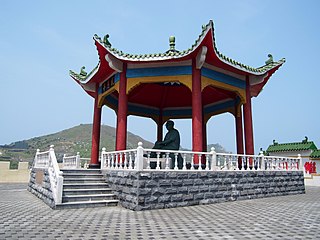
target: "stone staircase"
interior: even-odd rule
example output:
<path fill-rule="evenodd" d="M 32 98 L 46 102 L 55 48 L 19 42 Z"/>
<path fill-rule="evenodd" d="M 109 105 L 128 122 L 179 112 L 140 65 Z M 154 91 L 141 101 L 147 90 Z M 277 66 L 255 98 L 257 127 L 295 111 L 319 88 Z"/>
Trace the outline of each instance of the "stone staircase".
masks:
<path fill-rule="evenodd" d="M 64 180 L 63 184 L 63 188 L 62 203 L 56 205 L 56 209 L 69 208 L 81 208 L 96 207 L 115 206 L 119 203 L 115 195 L 109 187 L 105 180 L 103 175 L 99 169 L 80 169 L 82 170 L 74 169 L 70 169 L 68 170 L 62 170 Z"/>

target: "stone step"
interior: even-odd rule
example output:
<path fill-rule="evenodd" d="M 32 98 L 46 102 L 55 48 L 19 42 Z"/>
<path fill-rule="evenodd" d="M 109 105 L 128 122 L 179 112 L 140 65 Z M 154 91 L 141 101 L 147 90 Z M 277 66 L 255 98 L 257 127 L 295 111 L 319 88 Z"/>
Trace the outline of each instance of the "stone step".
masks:
<path fill-rule="evenodd" d="M 55 209 L 75 208 L 85 208 L 100 207 L 113 206 L 117 206 L 118 204 L 118 200 L 95 200 L 97 201 L 92 201 L 74 202 L 69 202 L 58 204 L 55 207 Z"/>
<path fill-rule="evenodd" d="M 64 178 L 64 181 L 62 181 L 66 184 L 72 183 L 74 184 L 91 183 L 105 183 L 105 180 L 101 178 Z"/>
<path fill-rule="evenodd" d="M 64 190 L 73 189 L 73 190 L 80 189 L 101 189 L 108 188 L 109 186 L 108 184 L 103 182 L 104 183 L 79 183 L 81 184 L 75 183 L 65 183 L 63 184 L 63 188 Z"/>
<path fill-rule="evenodd" d="M 62 201 L 63 203 L 70 202 L 80 202 L 89 201 L 106 200 L 112 200 L 116 199 L 116 198 L 115 194 L 110 193 L 108 194 L 95 194 L 77 195 L 69 195 L 63 196 Z"/>
<path fill-rule="evenodd" d="M 109 186 L 105 181 L 104 176 L 99 169 L 64 169 L 63 172 L 64 181 L 63 186 L 63 195 L 61 204 L 56 205 L 56 209 L 71 208 L 82 208 L 95 207 L 116 206 L 118 203 L 116 196 L 109 187 Z"/>
<path fill-rule="evenodd" d="M 64 173 L 81 174 L 101 174 L 101 170 L 99 169 L 62 169 L 60 170 Z"/>
<path fill-rule="evenodd" d="M 63 192 L 63 196 L 79 195 L 94 194 L 108 194 L 112 193 L 112 189 L 110 188 L 95 188 L 91 189 L 64 189 Z"/>
<path fill-rule="evenodd" d="M 82 178 L 80 179 L 85 178 L 102 178 L 104 177 L 103 174 L 99 173 L 101 174 L 96 174 L 90 173 L 92 174 L 78 173 L 63 173 L 63 177 L 66 178 Z"/>

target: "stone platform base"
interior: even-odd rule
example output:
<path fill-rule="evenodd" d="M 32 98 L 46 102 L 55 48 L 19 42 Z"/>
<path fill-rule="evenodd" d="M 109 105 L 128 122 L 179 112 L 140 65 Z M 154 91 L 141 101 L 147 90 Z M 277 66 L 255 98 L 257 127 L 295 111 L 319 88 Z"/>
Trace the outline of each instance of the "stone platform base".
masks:
<path fill-rule="evenodd" d="M 301 194 L 305 193 L 304 177 L 302 171 L 231 171 L 220 171 L 216 172 L 208 171 L 142 171 L 117 170 L 113 170 L 104 172 L 108 183 L 118 197 L 121 206 L 133 210 L 143 210 L 167 208 L 216 203 L 223 202 L 285 195 L 294 194 Z"/>
<path fill-rule="evenodd" d="M 34 168 L 31 170 L 30 177 L 30 181 L 29 181 L 27 190 L 39 198 L 45 203 L 52 208 L 56 207 L 55 206 L 55 203 L 53 197 L 50 181 L 49 176 L 48 170 L 44 169 L 40 169 Z"/>

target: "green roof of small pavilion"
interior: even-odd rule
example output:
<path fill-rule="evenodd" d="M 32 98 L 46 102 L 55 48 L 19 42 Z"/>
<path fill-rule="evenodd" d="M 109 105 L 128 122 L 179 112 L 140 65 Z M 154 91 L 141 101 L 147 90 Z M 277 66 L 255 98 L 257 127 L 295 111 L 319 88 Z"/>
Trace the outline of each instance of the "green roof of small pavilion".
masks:
<path fill-rule="evenodd" d="M 318 150 L 314 150 L 310 156 L 310 158 L 320 158 L 320 149 L 316 149 Z"/>
<path fill-rule="evenodd" d="M 268 153 L 275 152 L 279 152 L 298 151 L 313 150 L 317 150 L 317 148 L 313 141 L 308 141 L 308 140 L 307 136 L 305 139 L 300 142 L 286 143 L 282 143 L 280 144 L 275 141 L 274 139 L 273 144 L 274 145 L 269 145 L 268 149 L 265 151 Z"/>

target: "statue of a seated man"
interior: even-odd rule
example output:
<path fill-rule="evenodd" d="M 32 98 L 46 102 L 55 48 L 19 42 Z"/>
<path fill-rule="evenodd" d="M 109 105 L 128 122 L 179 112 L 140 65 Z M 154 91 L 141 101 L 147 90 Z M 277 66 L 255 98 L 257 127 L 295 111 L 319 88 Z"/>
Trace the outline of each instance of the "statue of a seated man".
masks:
<path fill-rule="evenodd" d="M 179 150 L 180 146 L 180 135 L 177 129 L 174 128 L 174 122 L 170 120 L 166 122 L 166 127 L 168 131 L 165 136 L 165 137 L 163 141 L 157 141 L 154 146 L 153 149 L 173 150 Z M 178 158 L 178 168 L 182 170 L 182 167 L 183 161 L 181 156 L 179 153 Z M 172 153 L 170 153 L 169 156 L 172 161 L 172 165 L 171 163 L 172 169 L 175 165 L 175 155 Z M 155 158 L 156 156 L 156 152 L 152 152 L 150 156 L 150 157 Z"/>

